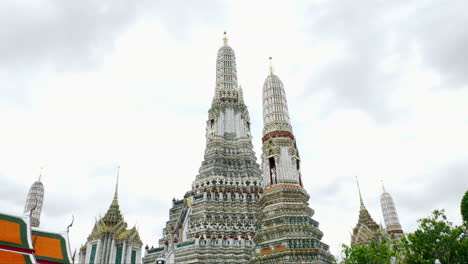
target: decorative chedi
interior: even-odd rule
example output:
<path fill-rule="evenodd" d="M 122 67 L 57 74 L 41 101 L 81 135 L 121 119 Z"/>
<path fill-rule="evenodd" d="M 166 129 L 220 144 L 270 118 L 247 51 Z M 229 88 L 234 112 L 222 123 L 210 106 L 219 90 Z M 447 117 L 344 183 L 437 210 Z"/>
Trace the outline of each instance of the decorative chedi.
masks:
<path fill-rule="evenodd" d="M 89 236 L 85 245 L 80 250 L 80 264 L 105 264 L 109 263 L 116 264 L 134 264 L 141 263 L 141 251 L 142 243 L 136 228 L 127 229 L 127 225 L 120 211 L 118 201 L 118 176 L 113 200 L 109 208 L 104 217 L 100 218 L 95 224 L 91 234 Z"/>
<path fill-rule="evenodd" d="M 25 204 L 24 211 L 25 214 L 29 214 L 32 227 L 39 227 L 40 223 L 40 219 L 41 213 L 44 197 L 44 187 L 41 181 L 42 170 L 37 181 L 33 183 L 28 193 L 27 199 Z"/>
<path fill-rule="evenodd" d="M 311 218 L 315 211 L 308 206 L 309 196 L 303 186 L 302 178 L 300 170 L 300 159 L 288 112 L 287 101 L 282 82 L 273 72 L 270 67 L 270 75 L 266 78 L 263 88 L 263 121 L 264 119 L 262 158 L 264 192 L 259 202 L 258 232 L 254 239 L 255 247 L 252 253 L 252 263 L 310 263 L 319 264 L 332 263 L 334 259 L 329 252 L 329 246 L 320 241 L 324 233 L 318 229 L 319 223 Z"/>
<path fill-rule="evenodd" d="M 395 204 L 391 195 L 387 192 L 386 192 L 385 188 L 382 183 L 383 192 L 380 199 L 381 203 L 381 207 L 385 224 L 386 226 L 386 231 L 389 236 L 394 238 L 399 239 L 404 235 L 402 228 L 400 224 Z"/>
<path fill-rule="evenodd" d="M 382 231 L 380 227 L 372 218 L 368 211 L 364 205 L 358 181 L 356 176 L 358 190 L 360 199 L 360 209 L 358 222 L 354 228 L 351 239 L 351 245 L 355 245 L 368 244 L 373 241 L 379 240 L 383 235 Z"/>
<path fill-rule="evenodd" d="M 261 182 L 261 172 L 256 160 L 251 138 L 249 113 L 243 99 L 242 89 L 238 85 L 237 79 L 236 58 L 233 50 L 228 44 L 228 39 L 224 35 L 224 44 L 218 51 L 216 63 L 216 84 L 215 93 L 211 107 L 208 112 L 208 119 L 206 125 L 206 148 L 203 161 L 192 187 L 181 200 L 173 200 L 173 205 L 169 213 L 169 218 L 163 231 L 163 236 L 159 241 L 159 248 L 147 249 L 146 255 L 143 259 L 143 263 L 248 263 L 253 245 L 252 238 L 254 236 L 257 216 L 257 202 L 262 189 Z"/>

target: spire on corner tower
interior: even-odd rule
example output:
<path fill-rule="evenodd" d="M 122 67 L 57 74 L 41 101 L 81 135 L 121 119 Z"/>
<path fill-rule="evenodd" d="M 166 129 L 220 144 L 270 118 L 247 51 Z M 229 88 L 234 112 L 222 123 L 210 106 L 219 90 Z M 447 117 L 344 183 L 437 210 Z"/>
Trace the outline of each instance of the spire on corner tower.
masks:
<path fill-rule="evenodd" d="M 286 131 L 290 133 L 292 138 L 292 127 L 291 127 L 289 114 L 285 90 L 282 82 L 278 76 L 273 74 L 273 68 L 271 65 L 271 56 L 270 58 L 270 75 L 268 75 L 264 82 L 263 89 L 263 117 L 264 125 L 263 134 L 264 136 L 271 132 L 276 131 Z"/>
<path fill-rule="evenodd" d="M 286 96 L 283 84 L 277 75 L 273 75 L 272 66 L 270 66 L 270 73 L 265 80 L 263 87 L 263 123 L 264 123 L 262 140 L 263 146 L 263 152 L 262 156 L 263 162 L 263 169 L 264 185 L 269 186 L 279 184 L 297 184 L 303 187 L 300 169 L 300 160 L 289 116 Z"/>

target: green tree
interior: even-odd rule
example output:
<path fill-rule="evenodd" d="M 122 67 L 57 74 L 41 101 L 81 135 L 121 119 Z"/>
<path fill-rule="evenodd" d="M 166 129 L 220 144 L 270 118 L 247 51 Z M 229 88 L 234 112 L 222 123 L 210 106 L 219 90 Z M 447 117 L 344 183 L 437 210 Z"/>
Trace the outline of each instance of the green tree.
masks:
<path fill-rule="evenodd" d="M 402 240 L 403 253 L 408 264 L 433 264 L 437 258 L 441 264 L 464 264 L 468 263 L 468 237 L 466 231 L 466 225 L 459 226 L 455 226 L 450 222 L 448 222 L 443 210 L 435 210 L 431 217 L 418 220 L 419 226 L 415 232 L 407 234 Z"/>
<path fill-rule="evenodd" d="M 468 191 L 466 191 L 462 199 L 461 204 L 461 212 L 463 220 L 466 224 L 468 221 Z"/>
<path fill-rule="evenodd" d="M 354 245 L 348 246 L 342 244 L 344 257 L 340 264 L 394 264 L 392 263 L 398 264 L 402 263 L 401 255 L 399 245 L 395 244 L 391 242 L 386 239 L 382 239 L 384 240 L 371 242 L 369 245 Z"/>

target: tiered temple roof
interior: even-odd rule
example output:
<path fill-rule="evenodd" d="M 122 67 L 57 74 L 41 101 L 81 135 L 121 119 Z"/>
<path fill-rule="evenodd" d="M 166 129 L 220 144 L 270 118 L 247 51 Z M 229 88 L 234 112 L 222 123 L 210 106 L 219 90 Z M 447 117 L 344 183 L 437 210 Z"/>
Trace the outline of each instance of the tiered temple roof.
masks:
<path fill-rule="evenodd" d="M 104 234 L 112 234 L 114 238 L 118 241 L 122 242 L 124 241 L 131 242 L 142 245 L 138 232 L 135 226 L 130 229 L 127 229 L 127 224 L 124 219 L 120 210 L 118 200 L 118 180 L 117 182 L 114 197 L 109 208 L 104 216 L 98 220 L 96 222 L 91 233 L 88 238 L 88 241 L 100 238 Z"/>
<path fill-rule="evenodd" d="M 359 182 L 357 182 L 360 200 L 360 209 L 358 222 L 353 229 L 353 233 L 351 239 L 351 244 L 353 245 L 364 244 L 368 244 L 372 241 L 379 240 L 382 236 L 382 232 L 381 228 L 372 218 L 365 206 L 362 197 L 359 185 Z"/>

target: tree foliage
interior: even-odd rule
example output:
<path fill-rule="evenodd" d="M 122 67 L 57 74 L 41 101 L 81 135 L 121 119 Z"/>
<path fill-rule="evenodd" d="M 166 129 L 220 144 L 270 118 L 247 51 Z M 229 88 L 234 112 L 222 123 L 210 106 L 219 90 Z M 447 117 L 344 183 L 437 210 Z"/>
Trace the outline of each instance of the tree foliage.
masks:
<path fill-rule="evenodd" d="M 373 242 L 368 245 L 355 245 L 349 246 L 343 245 L 343 253 L 344 257 L 340 264 L 434 264 L 437 259 L 442 264 L 464 264 L 468 263 L 468 240 L 467 223 L 460 226 L 455 226 L 447 220 L 443 210 L 435 210 L 430 217 L 418 220 L 419 224 L 418 228 L 415 232 L 407 234 L 401 241 L 384 239 L 379 242 Z"/>
<path fill-rule="evenodd" d="M 468 239 L 465 225 L 459 226 L 454 226 L 451 222 L 447 221 L 444 211 L 435 210 L 431 217 L 418 220 L 419 226 L 417 230 L 413 233 L 408 234 L 402 241 L 405 257 L 408 264 L 433 264 L 437 258 L 441 264 L 464 264 L 468 263 Z"/>
<path fill-rule="evenodd" d="M 468 221 L 468 191 L 466 191 L 462 199 L 461 204 L 461 212 L 463 220 L 466 224 Z"/>
<path fill-rule="evenodd" d="M 401 254 L 399 248 L 396 246 L 391 246 L 391 242 L 385 239 L 384 240 L 371 242 L 369 245 L 350 245 L 352 246 L 343 245 L 343 252 L 345 256 L 341 263 L 342 264 L 384 264 L 401 263 Z M 392 262 L 391 260 L 396 261 Z"/>

